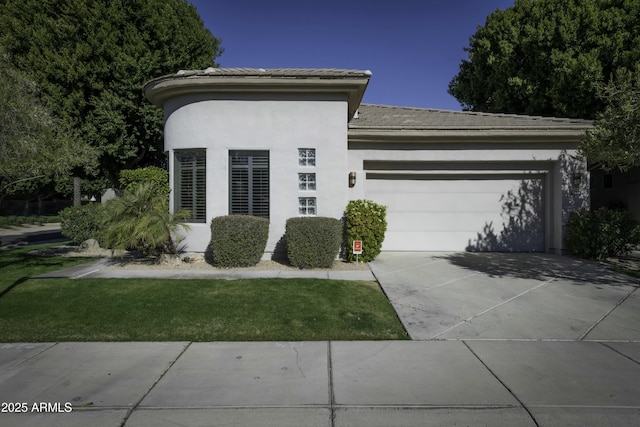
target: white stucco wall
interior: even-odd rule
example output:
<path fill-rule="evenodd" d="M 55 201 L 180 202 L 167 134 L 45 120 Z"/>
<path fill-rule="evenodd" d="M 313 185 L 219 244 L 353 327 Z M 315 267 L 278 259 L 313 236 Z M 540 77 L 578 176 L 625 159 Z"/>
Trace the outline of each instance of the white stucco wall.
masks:
<path fill-rule="evenodd" d="M 347 202 L 347 95 L 307 94 L 265 94 L 255 95 L 227 94 L 221 95 L 209 94 L 205 95 L 186 95 L 168 100 L 165 105 L 165 149 L 170 155 L 170 182 L 174 183 L 174 150 L 187 149 L 206 149 L 207 184 L 206 223 L 190 223 L 190 231 L 186 233 L 185 250 L 191 252 L 204 252 L 209 244 L 211 220 L 215 217 L 229 214 L 229 171 L 228 158 L 230 150 L 268 150 L 270 159 L 270 228 L 265 257 L 269 257 L 284 234 L 286 219 L 298 216 L 298 197 L 317 197 L 317 216 L 341 218 Z M 298 186 L 298 172 L 316 172 L 317 188 L 316 192 L 300 192 Z M 316 168 L 298 167 L 298 148 L 314 148 L 316 152 Z M 171 196 L 171 206 L 175 206 Z"/>

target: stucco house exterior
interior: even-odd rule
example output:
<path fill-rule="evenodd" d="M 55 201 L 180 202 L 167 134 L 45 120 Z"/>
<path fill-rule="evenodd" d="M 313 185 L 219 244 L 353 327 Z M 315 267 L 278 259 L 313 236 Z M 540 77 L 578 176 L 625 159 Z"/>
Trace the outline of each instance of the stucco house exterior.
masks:
<path fill-rule="evenodd" d="M 145 97 L 165 110 L 165 149 L 168 155 L 171 184 L 171 206 L 193 211 L 186 243 L 188 252 L 204 252 L 209 244 L 211 218 L 231 214 L 250 214 L 270 219 L 270 232 L 265 258 L 280 250 L 287 218 L 299 216 L 323 216 L 341 218 L 349 200 L 366 198 L 388 206 L 388 228 L 382 251 L 494 251 L 559 252 L 563 250 L 562 233 L 569 213 L 589 204 L 589 181 L 585 163 L 577 157 L 577 145 L 590 122 L 579 120 L 449 111 L 364 104 L 361 102 L 372 75 L 369 71 L 329 69 L 275 69 L 211 68 L 185 71 L 151 80 L 145 87 Z"/>

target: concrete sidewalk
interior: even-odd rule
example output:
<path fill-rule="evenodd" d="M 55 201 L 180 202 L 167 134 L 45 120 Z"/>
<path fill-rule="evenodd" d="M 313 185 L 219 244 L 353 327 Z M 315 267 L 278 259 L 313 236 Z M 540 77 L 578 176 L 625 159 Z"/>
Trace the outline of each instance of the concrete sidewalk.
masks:
<path fill-rule="evenodd" d="M 41 426 L 229 426 L 421 426 L 425 425 L 548 426 L 606 426 L 637 425 L 640 415 L 640 343 L 505 341 L 383 341 L 379 342 L 322 342 L 282 343 L 275 342 L 215 343 L 161 342 L 149 343 L 72 343 L 0 344 L 0 401 L 4 404 L 0 417 L 0 425 Z M 15 403 L 25 404 L 26 413 L 15 413 Z"/>

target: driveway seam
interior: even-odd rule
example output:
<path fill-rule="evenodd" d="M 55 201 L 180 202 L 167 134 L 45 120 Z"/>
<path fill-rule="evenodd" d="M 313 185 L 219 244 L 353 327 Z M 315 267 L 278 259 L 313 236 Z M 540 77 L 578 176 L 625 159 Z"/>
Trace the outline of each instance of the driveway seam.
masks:
<path fill-rule="evenodd" d="M 534 416 L 524 403 L 518 397 L 499 377 L 483 360 L 479 357 L 467 343 L 463 340 L 462 342 L 465 346 L 473 355 L 489 372 L 493 376 L 513 397 L 521 406 L 527 413 L 535 425 L 536 427 L 540 427 L 538 423 Z"/>
<path fill-rule="evenodd" d="M 577 341 L 583 341 L 586 336 L 590 333 L 602 322 L 616 309 L 628 299 L 632 294 L 638 290 L 637 286 L 631 292 L 626 295 L 613 307 L 598 320 L 579 337 Z"/>
<path fill-rule="evenodd" d="M 489 312 L 516 299 L 520 297 L 544 286 L 556 280 L 556 276 L 550 279 L 517 295 L 499 303 L 485 310 L 466 319 L 431 337 L 430 339 L 435 339 L 440 336 L 468 322 Z"/>
<path fill-rule="evenodd" d="M 128 420 L 135 410 L 137 410 L 140 404 L 148 395 L 154 388 L 164 377 L 167 373 L 175 364 L 182 356 L 190 346 L 193 342 L 188 342 L 184 348 L 154 382 L 138 401 L 130 408 L 120 424 L 120 427 L 125 427 Z"/>
<path fill-rule="evenodd" d="M 600 342 L 599 344 L 607 348 L 624 357 L 629 360 L 638 365 L 640 365 L 640 361 L 637 360 L 632 357 L 625 354 L 613 347 L 612 347 L 606 343 Z"/>

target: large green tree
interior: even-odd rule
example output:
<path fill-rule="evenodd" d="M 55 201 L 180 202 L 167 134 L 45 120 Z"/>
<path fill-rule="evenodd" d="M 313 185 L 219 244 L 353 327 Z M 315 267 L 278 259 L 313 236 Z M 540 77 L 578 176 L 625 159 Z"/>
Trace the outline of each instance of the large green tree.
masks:
<path fill-rule="evenodd" d="M 50 182 L 53 178 L 67 176 L 75 166 L 89 171 L 94 165 L 94 155 L 93 150 L 73 137 L 73 131 L 60 119 L 55 116 L 41 98 L 37 85 L 22 72 L 14 68 L 9 56 L 0 50 L 0 200 L 20 186 L 24 188 L 35 182 Z"/>
<path fill-rule="evenodd" d="M 606 171 L 617 169 L 624 172 L 634 167 L 640 167 L 640 66 L 632 72 L 626 69 L 618 70 L 613 81 L 599 88 L 600 97 L 607 103 L 604 110 L 598 114 L 594 129 L 587 132 L 582 144 L 582 149 L 593 166 L 599 167 Z"/>
<path fill-rule="evenodd" d="M 0 0 L 0 42 L 13 57 L 17 68 L 29 74 L 41 88 L 43 97 L 54 109 L 55 114 L 71 126 L 82 142 L 95 148 L 99 152 L 100 173 L 98 177 L 117 185 L 120 170 L 162 162 L 162 112 L 144 99 L 142 87 L 149 79 L 181 69 L 202 68 L 215 65 L 214 60 L 221 52 L 220 43 L 205 27 L 194 6 L 183 0 Z"/>
<path fill-rule="evenodd" d="M 466 49 L 469 59 L 462 61 L 459 72 L 449 84 L 449 93 L 458 99 L 466 110 L 513 113 L 592 119 L 604 108 L 605 102 L 597 96 L 598 85 L 608 83 L 618 69 L 633 69 L 640 60 L 640 1 L 630 0 L 516 0 L 515 5 L 502 11 L 498 10 L 488 16 L 485 25 L 478 28 Z"/>

